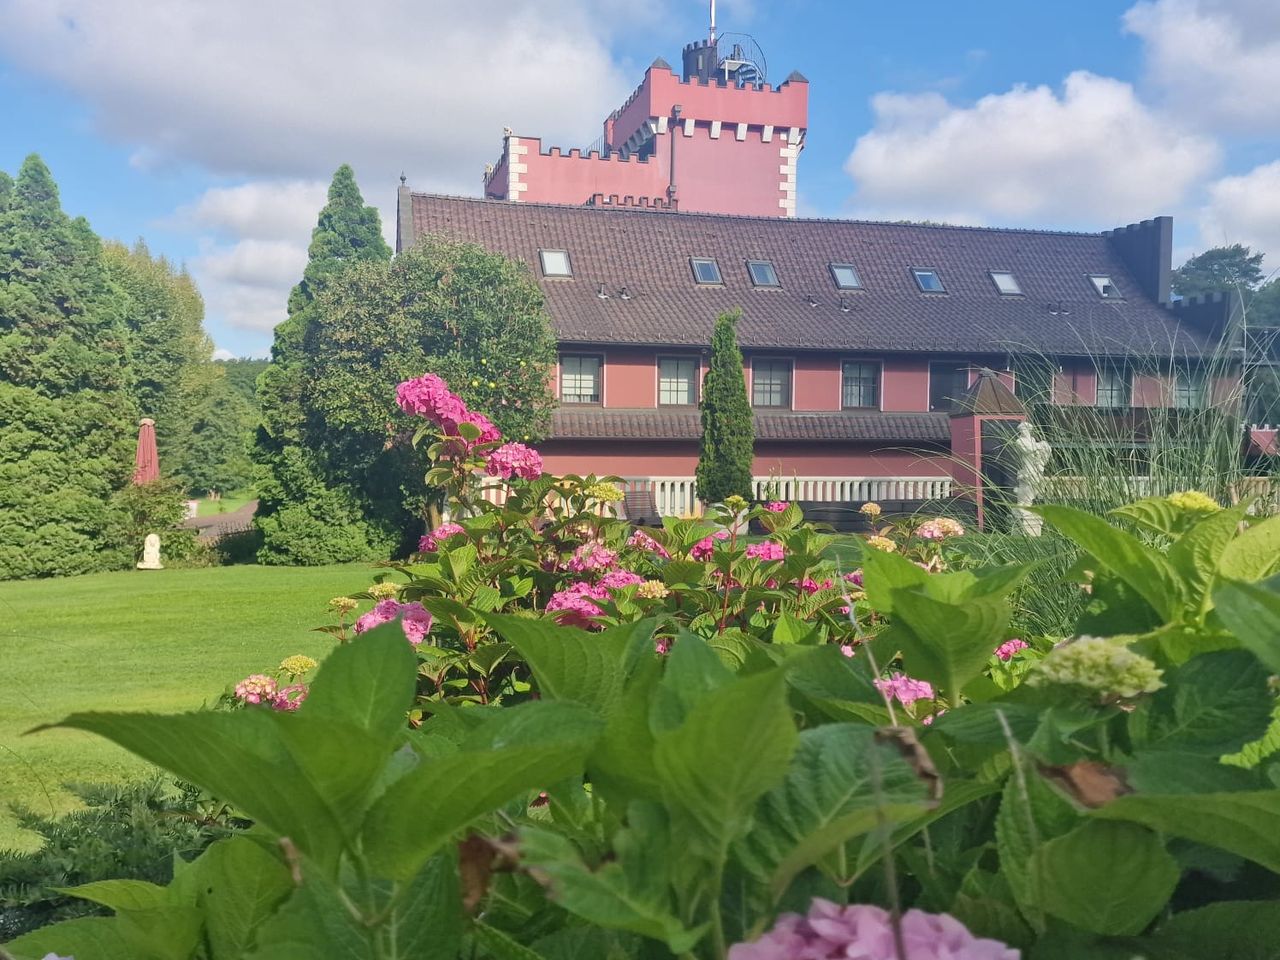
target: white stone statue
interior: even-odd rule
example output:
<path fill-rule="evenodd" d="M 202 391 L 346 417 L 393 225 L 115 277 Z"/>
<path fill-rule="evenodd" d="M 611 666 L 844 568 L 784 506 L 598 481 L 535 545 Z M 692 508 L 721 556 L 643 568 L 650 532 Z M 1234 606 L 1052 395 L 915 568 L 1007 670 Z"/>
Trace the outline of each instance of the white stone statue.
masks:
<path fill-rule="evenodd" d="M 1030 424 L 1024 421 L 1018 425 L 1018 438 L 1011 444 L 1017 459 L 1017 471 L 1014 489 L 1015 506 L 1013 512 L 1023 533 L 1029 536 L 1039 536 L 1042 528 L 1042 518 L 1022 508 L 1032 505 L 1042 490 L 1045 469 L 1051 453 L 1051 445 L 1035 437 Z"/>
<path fill-rule="evenodd" d="M 160 537 L 153 533 L 147 535 L 144 541 L 143 559 L 135 566 L 139 569 L 155 570 L 163 569 L 160 559 L 160 548 L 161 544 Z"/>

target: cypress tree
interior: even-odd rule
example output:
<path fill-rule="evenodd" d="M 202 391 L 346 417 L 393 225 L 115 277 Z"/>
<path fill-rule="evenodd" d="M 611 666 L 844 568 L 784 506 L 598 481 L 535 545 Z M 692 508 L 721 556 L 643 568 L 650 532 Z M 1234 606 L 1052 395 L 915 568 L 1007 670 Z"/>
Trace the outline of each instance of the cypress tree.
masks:
<path fill-rule="evenodd" d="M 27 158 L 11 188 L 0 185 L 0 258 L 0 578 L 74 574 L 117 567 L 133 559 L 121 534 L 123 516 L 113 497 L 129 480 L 137 423 L 128 370 L 129 342 L 123 318 L 124 302 L 104 267 L 100 242 L 83 219 L 72 220 L 61 209 L 57 188 L 45 164 L 35 154 Z"/>
<path fill-rule="evenodd" d="M 754 438 L 754 424 L 746 390 L 743 359 L 736 337 L 736 325 L 741 315 L 740 310 L 720 315 L 716 321 L 711 346 L 711 356 L 700 405 L 702 431 L 699 458 L 695 476 L 699 498 L 706 503 L 721 502 L 733 494 L 751 500 Z"/>
<path fill-rule="evenodd" d="M 257 523 L 265 538 L 259 560 L 277 563 L 327 563 L 367 558 L 379 552 L 378 535 L 362 526 L 350 497 L 332 490 L 312 452 L 302 447 L 308 386 L 304 378 L 307 334 L 315 322 L 316 298 L 337 275 L 356 262 L 389 262 L 392 253 L 381 234 L 380 217 L 375 207 L 365 205 L 350 166 L 344 164 L 336 171 L 309 245 L 309 260 L 300 283 L 290 292 L 288 318 L 276 327 L 271 363 L 260 377 L 257 389 L 263 418 L 254 438 L 254 458 L 261 466 Z"/>

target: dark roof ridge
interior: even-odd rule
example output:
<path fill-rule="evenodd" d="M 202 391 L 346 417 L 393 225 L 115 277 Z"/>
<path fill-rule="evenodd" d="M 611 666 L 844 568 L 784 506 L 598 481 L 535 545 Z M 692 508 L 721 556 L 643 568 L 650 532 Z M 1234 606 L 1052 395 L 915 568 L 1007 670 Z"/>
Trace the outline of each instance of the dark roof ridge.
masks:
<path fill-rule="evenodd" d="M 1095 232 L 1041 229 L 1022 227 L 983 226 L 912 221 L 875 220 L 831 217 L 779 217 L 758 215 L 730 214 L 676 210 L 653 211 L 643 208 L 620 206 L 597 206 L 509 200 L 414 191 L 413 196 L 442 200 L 462 201 L 484 205 L 500 205 L 512 207 L 575 211 L 589 211 L 594 214 L 659 215 L 665 218 L 673 217 L 762 222 L 809 223 L 832 223 L 871 226 L 887 226 L 989 233 L 1020 234 L 1047 236 L 1085 237 L 1095 239 L 1104 238 L 1108 230 Z"/>

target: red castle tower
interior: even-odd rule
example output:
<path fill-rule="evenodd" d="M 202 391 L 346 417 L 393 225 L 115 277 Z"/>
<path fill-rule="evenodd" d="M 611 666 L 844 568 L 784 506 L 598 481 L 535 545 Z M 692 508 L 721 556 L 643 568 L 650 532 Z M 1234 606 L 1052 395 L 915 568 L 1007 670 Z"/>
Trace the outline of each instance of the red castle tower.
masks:
<path fill-rule="evenodd" d="M 796 71 L 774 89 L 764 79 L 763 58 L 750 40 L 730 44 L 716 37 L 713 2 L 709 37 L 685 46 L 680 78 L 662 58 L 654 61 L 633 94 L 604 120 L 600 150 L 543 148 L 540 138 L 520 136 L 506 129 L 502 157 L 485 171 L 484 188 L 486 198 L 543 203 L 635 206 L 712 213 L 789 217 L 796 214 L 797 163 L 807 129 L 808 81 Z"/>

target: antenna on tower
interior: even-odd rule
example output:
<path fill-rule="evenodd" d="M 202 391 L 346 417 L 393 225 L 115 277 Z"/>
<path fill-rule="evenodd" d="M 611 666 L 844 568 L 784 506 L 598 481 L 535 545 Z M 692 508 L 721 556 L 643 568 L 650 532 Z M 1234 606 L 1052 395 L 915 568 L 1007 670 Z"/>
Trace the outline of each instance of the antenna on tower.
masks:
<path fill-rule="evenodd" d="M 716 27 L 715 23 L 716 19 L 715 15 L 716 11 L 716 7 L 715 0 L 710 0 L 710 19 L 709 42 L 713 47 L 716 42 Z"/>

